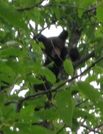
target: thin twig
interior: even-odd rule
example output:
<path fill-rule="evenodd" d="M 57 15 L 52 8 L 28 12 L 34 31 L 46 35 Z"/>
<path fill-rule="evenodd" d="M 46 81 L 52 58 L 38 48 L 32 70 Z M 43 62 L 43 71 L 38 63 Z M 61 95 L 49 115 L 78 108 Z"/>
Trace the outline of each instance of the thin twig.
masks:
<path fill-rule="evenodd" d="M 76 103 L 76 107 L 78 107 L 87 101 L 89 100 L 87 99 L 86 99 L 81 102 L 77 104 Z"/>
<path fill-rule="evenodd" d="M 103 56 L 101 57 L 96 61 L 93 63 L 86 69 L 80 74 L 75 76 L 68 80 L 67 80 L 55 88 L 50 90 L 39 92 L 41 93 L 34 94 L 26 97 L 20 100 L 18 100 L 17 108 L 17 112 L 19 112 L 22 106 L 22 103 L 26 100 L 28 100 L 38 98 L 50 92 L 54 92 L 58 90 L 59 92 L 60 90 L 59 89 L 63 86 L 68 82 L 70 82 L 79 77 L 86 73 L 88 71 L 94 66 L 96 65 L 94 64 L 96 64 L 102 60 L 103 58 Z M 9 104 L 10 104 L 10 103 L 9 102 Z"/>
<path fill-rule="evenodd" d="M 93 131 L 93 132 L 97 132 L 96 131 L 95 129 L 100 128 L 102 125 L 103 127 L 103 123 L 94 128 L 90 130 L 88 130 L 90 131 L 85 134 L 88 134 Z"/>
<path fill-rule="evenodd" d="M 18 8 L 17 11 L 21 11 L 30 10 L 40 5 L 40 3 L 41 5 L 43 1 L 44 1 L 46 0 L 41 0 L 41 1 L 31 6 L 27 7 Z"/>
<path fill-rule="evenodd" d="M 56 134 L 62 133 L 61 132 L 66 126 L 66 124 L 64 124 L 64 125 Z"/>

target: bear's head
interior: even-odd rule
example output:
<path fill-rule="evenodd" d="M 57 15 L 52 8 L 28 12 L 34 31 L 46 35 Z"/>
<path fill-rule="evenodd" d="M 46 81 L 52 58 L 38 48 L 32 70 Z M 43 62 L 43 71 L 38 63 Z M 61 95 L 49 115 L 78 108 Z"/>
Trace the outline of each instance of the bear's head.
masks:
<path fill-rule="evenodd" d="M 62 64 L 62 63 L 64 60 L 67 53 L 67 48 L 65 46 L 65 42 L 68 36 L 68 32 L 65 30 L 63 30 L 60 34 L 59 36 L 55 37 L 50 37 L 48 38 L 41 34 L 37 39 L 38 41 L 43 43 L 45 47 L 44 52 L 46 55 L 45 66 L 49 64 L 49 63 L 53 61 L 54 63 L 53 67 L 51 68 L 50 68 L 53 73 L 57 76 L 60 68 Z"/>

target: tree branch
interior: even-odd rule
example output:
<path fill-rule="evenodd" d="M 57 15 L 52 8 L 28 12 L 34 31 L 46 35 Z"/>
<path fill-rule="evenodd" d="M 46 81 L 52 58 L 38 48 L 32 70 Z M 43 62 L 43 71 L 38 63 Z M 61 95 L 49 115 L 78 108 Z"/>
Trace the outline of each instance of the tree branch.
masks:
<path fill-rule="evenodd" d="M 62 132 L 62 131 L 66 126 L 66 124 L 64 124 L 62 128 L 55 134 L 58 134 Z"/>
<path fill-rule="evenodd" d="M 20 100 L 18 100 L 17 107 L 16 111 L 19 112 L 22 106 L 22 104 L 25 100 L 29 100 L 38 98 L 50 92 L 61 91 L 61 90 L 58 90 L 68 82 L 70 82 L 79 77 L 86 73 L 88 71 L 99 62 L 103 59 L 103 56 L 101 57 L 96 61 L 93 63 L 86 69 L 80 74 L 75 76 L 68 80 L 67 80 L 58 86 L 56 88 L 45 91 L 43 91 L 39 93 L 34 94 L 26 97 Z M 10 101 L 9 103 L 7 102 L 6 101 L 5 105 L 10 104 Z M 11 103 L 14 103 L 12 100 Z M 63 90 L 65 89 L 61 89 Z"/>
<path fill-rule="evenodd" d="M 92 57 L 96 56 L 95 55 L 94 51 L 93 51 L 89 54 L 88 54 L 85 56 L 81 58 L 75 62 L 73 64 L 74 68 L 75 68 L 79 65 Z"/>
<path fill-rule="evenodd" d="M 96 129 L 101 127 L 102 125 L 103 127 L 103 123 L 102 123 L 96 127 L 92 129 L 89 129 L 89 132 L 85 133 L 88 134 L 93 131 L 94 132 L 99 132 L 94 129 Z"/>
<path fill-rule="evenodd" d="M 86 61 L 86 60 L 90 59 L 90 58 L 95 56 L 95 54 L 93 50 L 90 54 L 88 54 L 85 56 L 74 62 L 73 63 L 73 67 L 75 68 Z M 61 78 L 64 80 L 67 79 L 68 76 L 65 71 L 63 67 L 63 65 L 60 70 L 60 72 L 58 76 L 58 79 L 62 79 Z M 66 58 L 71 59 L 69 57 Z M 69 55 L 68 54 L 68 56 L 69 56 Z"/>
<path fill-rule="evenodd" d="M 31 6 L 27 7 L 18 8 L 17 11 L 21 11 L 30 10 L 40 5 L 40 3 L 41 5 L 43 1 L 44 1 L 46 0 L 41 0 L 41 1 Z"/>
<path fill-rule="evenodd" d="M 76 103 L 76 107 L 78 107 L 82 105 L 83 104 L 89 100 L 87 99 L 86 99 L 81 102 L 77 104 Z"/>

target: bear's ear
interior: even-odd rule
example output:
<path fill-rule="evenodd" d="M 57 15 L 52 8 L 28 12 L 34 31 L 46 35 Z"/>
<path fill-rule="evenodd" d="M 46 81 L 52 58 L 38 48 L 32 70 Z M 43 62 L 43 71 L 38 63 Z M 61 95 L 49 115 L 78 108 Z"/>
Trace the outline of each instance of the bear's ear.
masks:
<path fill-rule="evenodd" d="M 37 37 L 37 41 L 42 42 L 44 45 L 46 43 L 48 39 L 43 35 L 41 34 Z"/>
<path fill-rule="evenodd" d="M 58 37 L 62 40 L 65 41 L 66 40 L 68 36 L 68 32 L 65 30 L 63 30 Z"/>

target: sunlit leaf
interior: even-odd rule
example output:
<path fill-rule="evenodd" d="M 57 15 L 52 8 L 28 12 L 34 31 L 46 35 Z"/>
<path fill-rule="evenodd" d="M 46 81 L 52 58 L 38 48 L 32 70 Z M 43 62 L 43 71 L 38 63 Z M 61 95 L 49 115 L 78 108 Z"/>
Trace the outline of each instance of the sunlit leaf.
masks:
<path fill-rule="evenodd" d="M 68 73 L 69 75 L 73 75 L 74 71 L 72 63 L 70 60 L 67 59 L 65 60 L 63 66 L 64 64 L 64 68 L 67 74 Z"/>
<path fill-rule="evenodd" d="M 96 12 L 97 10 L 97 18 L 98 22 L 103 22 L 103 17 L 102 16 L 103 10 L 102 6 L 98 6 Z"/>

